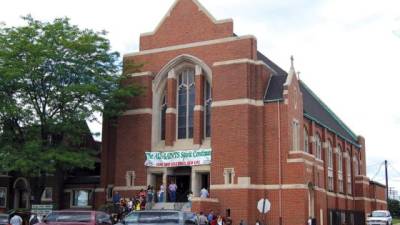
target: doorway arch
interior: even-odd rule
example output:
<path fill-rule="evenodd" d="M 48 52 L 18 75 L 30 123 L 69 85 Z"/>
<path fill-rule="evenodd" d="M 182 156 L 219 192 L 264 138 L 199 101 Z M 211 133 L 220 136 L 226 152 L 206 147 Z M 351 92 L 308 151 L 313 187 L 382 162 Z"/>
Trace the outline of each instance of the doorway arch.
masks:
<path fill-rule="evenodd" d="M 16 179 L 13 185 L 14 191 L 14 208 L 29 208 L 30 206 L 30 201 L 31 191 L 29 182 L 26 178 L 20 177 Z"/>

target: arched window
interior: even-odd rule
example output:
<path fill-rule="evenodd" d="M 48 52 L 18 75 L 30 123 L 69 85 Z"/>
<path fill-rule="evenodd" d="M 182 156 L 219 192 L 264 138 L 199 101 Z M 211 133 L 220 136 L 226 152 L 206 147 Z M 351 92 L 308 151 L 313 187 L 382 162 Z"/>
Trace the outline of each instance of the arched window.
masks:
<path fill-rule="evenodd" d="M 309 146 L 309 136 L 306 128 L 304 127 L 303 133 L 304 139 L 304 151 L 308 153 L 310 153 Z"/>
<path fill-rule="evenodd" d="M 328 149 L 327 153 L 328 173 L 328 191 L 333 191 L 334 187 L 333 182 L 333 152 L 332 145 L 330 141 L 328 141 Z"/>
<path fill-rule="evenodd" d="M 160 111 L 161 109 L 161 140 L 165 140 L 165 136 L 166 130 L 165 132 L 166 124 L 166 114 L 167 108 L 166 95 L 164 94 L 162 101 L 161 107 Z"/>
<path fill-rule="evenodd" d="M 295 151 L 299 151 L 300 149 L 300 133 L 299 122 L 295 120 L 293 120 L 292 123 L 292 150 Z"/>
<path fill-rule="evenodd" d="M 357 157 L 354 157 L 354 170 L 355 176 L 361 175 L 360 174 L 359 162 Z"/>
<path fill-rule="evenodd" d="M 347 184 L 347 193 L 350 194 L 352 193 L 352 186 L 351 169 L 351 161 L 350 157 L 351 153 L 350 149 L 347 149 L 347 150 L 349 157 L 347 157 L 346 164 L 346 168 Z"/>
<path fill-rule="evenodd" d="M 193 138 L 194 117 L 195 95 L 195 89 L 194 68 L 186 68 L 179 74 L 178 81 L 178 113 L 178 139 L 184 139 Z"/>
<path fill-rule="evenodd" d="M 205 110 L 204 117 L 205 115 L 204 122 L 205 123 L 204 130 L 204 136 L 206 137 L 210 137 L 211 135 L 211 108 L 212 98 L 211 91 L 211 87 L 208 81 L 206 80 L 205 79 L 205 83 L 204 88 L 205 86 L 204 95 L 204 102 Z"/>
<path fill-rule="evenodd" d="M 339 144 L 338 149 L 338 164 L 337 162 L 338 170 L 337 168 L 338 174 L 338 186 L 339 192 L 343 193 L 344 192 L 343 185 L 343 155 L 341 146 Z"/>
<path fill-rule="evenodd" d="M 321 161 L 322 157 L 322 148 L 320 136 L 317 133 L 316 138 L 316 155 L 317 159 L 320 159 Z"/>

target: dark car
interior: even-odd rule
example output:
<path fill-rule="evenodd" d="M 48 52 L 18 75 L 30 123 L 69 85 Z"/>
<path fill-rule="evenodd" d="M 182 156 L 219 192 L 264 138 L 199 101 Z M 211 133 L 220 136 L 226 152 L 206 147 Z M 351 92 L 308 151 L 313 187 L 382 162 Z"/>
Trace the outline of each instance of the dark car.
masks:
<path fill-rule="evenodd" d="M 111 218 L 108 214 L 103 212 L 97 211 L 81 211 L 63 210 L 60 211 L 54 211 L 47 215 L 47 217 L 43 220 L 45 221 L 39 225 L 112 225 Z"/>
<path fill-rule="evenodd" d="M 7 214 L 0 214 L 0 225 L 8 225 L 9 223 L 9 215 Z"/>
<path fill-rule="evenodd" d="M 137 225 L 141 224 L 150 225 L 198 225 L 198 222 L 196 214 L 189 212 L 176 211 L 164 210 L 150 210 L 148 211 L 134 211 L 129 214 L 122 220 L 122 224 L 127 225 Z"/>

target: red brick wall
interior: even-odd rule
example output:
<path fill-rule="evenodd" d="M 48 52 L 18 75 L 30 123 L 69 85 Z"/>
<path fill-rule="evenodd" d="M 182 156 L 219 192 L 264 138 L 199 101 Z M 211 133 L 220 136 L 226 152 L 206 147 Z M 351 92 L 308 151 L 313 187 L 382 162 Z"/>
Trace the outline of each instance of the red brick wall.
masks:
<path fill-rule="evenodd" d="M 358 210 L 370 210 L 372 205 L 362 201 L 350 200 L 355 196 L 370 196 L 369 186 L 355 185 L 353 176 L 353 194 L 345 199 L 343 195 L 329 194 L 325 192 L 327 176 L 327 166 L 315 159 L 315 143 L 310 141 L 311 154 L 301 153 L 289 153 L 292 149 L 292 122 L 295 118 L 299 122 L 301 138 L 299 151 L 303 151 L 303 126 L 307 128 L 310 136 L 320 135 L 322 144 L 330 140 L 333 148 L 340 144 L 343 150 L 350 148 L 350 157 L 361 155 L 362 167 L 361 174 L 365 175 L 365 146 L 363 138 L 359 138 L 359 142 L 362 146 L 360 153 L 357 147 L 333 133 L 322 125 L 304 118 L 302 97 L 297 79 L 294 75 L 291 83 L 285 86 L 284 101 L 265 104 L 242 104 L 212 108 L 212 135 L 211 144 L 213 152 L 211 170 L 211 185 L 224 185 L 224 168 L 235 168 L 235 185 L 240 177 L 251 177 L 251 185 L 259 185 L 258 188 L 211 190 L 212 197 L 218 199 L 219 203 L 194 202 L 193 209 L 206 211 L 207 207 L 223 214 L 229 207 L 235 224 L 243 218 L 249 224 L 262 217 L 255 208 L 258 200 L 266 196 L 271 201 L 272 207 L 267 216 L 268 224 L 278 224 L 281 216 L 284 224 L 304 224 L 308 216 L 308 184 L 320 187 L 313 191 L 315 200 L 315 215 L 320 225 L 320 209 L 323 213 L 324 224 L 327 225 L 327 209 Z M 155 76 L 132 77 L 131 82 L 145 87 L 143 95 L 130 100 L 130 109 L 152 108 L 152 82 L 162 68 L 175 58 L 183 54 L 191 55 L 200 59 L 212 70 L 212 95 L 214 102 L 238 99 L 249 99 L 262 101 L 271 73 L 265 66 L 246 62 L 215 66 L 214 62 L 242 59 L 257 60 L 257 40 L 253 37 L 246 37 L 221 43 L 164 50 L 145 51 L 138 54 L 127 55 L 124 60 L 144 64 L 140 71 L 151 71 Z M 103 148 L 102 185 L 113 184 L 117 186 L 125 186 L 125 172 L 131 170 L 136 172 L 135 185 L 146 185 L 146 169 L 144 165 L 144 152 L 151 150 L 152 114 L 140 114 L 119 117 L 117 127 L 108 126 L 103 132 Z M 233 36 L 232 22 L 215 24 L 190 0 L 181 0 L 154 34 L 141 37 L 140 50 L 146 50 Z M 166 133 L 166 145 L 173 146 L 175 139 L 175 114 L 167 114 L 167 120 L 169 129 Z M 280 191 L 275 188 L 262 189 L 260 185 L 278 185 L 301 185 L 298 189 L 288 188 Z M 195 133 L 195 143 L 201 143 L 201 126 L 197 126 Z M 335 192 L 337 192 L 337 159 L 335 153 L 334 166 Z M 174 107 L 176 103 L 173 92 L 168 99 L 169 107 Z M 173 90 L 176 84 L 174 80 L 170 79 L 166 88 Z M 326 161 L 326 148 L 322 148 L 323 161 Z M 195 112 L 196 121 L 200 121 L 201 113 Z M 344 185 L 346 183 L 346 169 L 343 168 Z M 381 198 L 381 191 L 378 187 L 377 197 Z M 121 192 L 122 195 L 131 195 L 131 192 Z M 197 99 L 198 105 L 202 99 Z"/>
<path fill-rule="evenodd" d="M 163 24 L 157 29 L 155 34 L 151 35 L 141 36 L 140 43 L 140 50 L 143 50 L 168 46 L 195 42 L 215 39 L 233 36 L 233 22 L 229 21 L 221 24 L 214 24 L 212 20 L 202 11 L 199 8 L 192 0 L 180 0 L 163 22 Z"/>

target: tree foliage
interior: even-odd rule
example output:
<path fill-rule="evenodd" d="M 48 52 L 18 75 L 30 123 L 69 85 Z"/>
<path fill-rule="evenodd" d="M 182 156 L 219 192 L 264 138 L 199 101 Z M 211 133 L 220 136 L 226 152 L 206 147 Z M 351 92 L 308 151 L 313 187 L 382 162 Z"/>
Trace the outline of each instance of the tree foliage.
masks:
<path fill-rule="evenodd" d="M 398 200 L 393 199 L 389 199 L 388 204 L 388 209 L 390 212 L 392 216 L 396 217 L 400 217 L 400 201 Z"/>
<path fill-rule="evenodd" d="M 104 31 L 98 32 L 88 29 L 83 29 L 71 24 L 68 18 L 60 18 L 50 22 L 41 22 L 29 16 L 23 18 L 27 25 L 15 27 L 0 26 L 0 171 L 17 171 L 24 174 L 35 175 L 45 172 L 53 172 L 58 169 L 67 169 L 75 167 L 93 167 L 94 163 L 93 154 L 85 148 L 85 139 L 83 133 L 87 132 L 86 120 L 95 120 L 94 113 L 101 113 L 105 116 L 110 117 L 116 116 L 123 111 L 126 106 L 125 98 L 140 94 L 140 88 L 132 85 L 121 85 L 128 76 L 121 74 L 121 68 L 118 52 L 112 52 Z M 134 65 L 130 70 L 137 70 L 138 66 Z"/>

